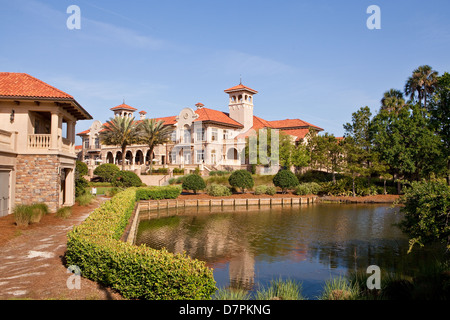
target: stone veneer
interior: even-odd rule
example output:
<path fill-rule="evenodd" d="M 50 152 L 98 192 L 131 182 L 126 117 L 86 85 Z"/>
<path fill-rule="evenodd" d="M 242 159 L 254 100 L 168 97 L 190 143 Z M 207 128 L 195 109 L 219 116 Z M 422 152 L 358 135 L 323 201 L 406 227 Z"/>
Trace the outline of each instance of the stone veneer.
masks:
<path fill-rule="evenodd" d="M 16 204 L 31 204 L 37 202 L 43 202 L 47 204 L 51 212 L 55 212 L 59 207 L 60 183 L 61 185 L 58 169 L 60 165 L 60 158 L 56 155 L 17 155 L 16 169 Z"/>

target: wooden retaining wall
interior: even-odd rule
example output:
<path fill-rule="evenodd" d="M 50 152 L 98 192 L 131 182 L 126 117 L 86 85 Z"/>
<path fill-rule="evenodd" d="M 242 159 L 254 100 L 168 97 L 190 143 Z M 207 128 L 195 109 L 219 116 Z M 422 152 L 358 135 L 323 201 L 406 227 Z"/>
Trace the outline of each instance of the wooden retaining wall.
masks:
<path fill-rule="evenodd" d="M 316 196 L 312 196 L 310 197 L 275 198 L 253 198 L 243 199 L 239 198 L 229 199 L 201 199 L 171 200 L 155 200 L 139 201 L 139 207 L 141 211 L 148 211 L 162 209 L 173 208 L 196 207 L 237 206 L 259 206 L 263 205 L 270 206 L 281 205 L 304 204 L 310 204 L 318 201 Z"/>

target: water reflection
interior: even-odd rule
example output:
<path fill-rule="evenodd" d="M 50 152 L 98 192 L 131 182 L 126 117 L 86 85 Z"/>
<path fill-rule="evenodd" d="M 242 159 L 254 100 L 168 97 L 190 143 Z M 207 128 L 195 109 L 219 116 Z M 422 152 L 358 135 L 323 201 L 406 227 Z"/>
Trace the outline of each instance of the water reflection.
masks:
<path fill-rule="evenodd" d="M 406 255 L 408 240 L 394 224 L 402 219 L 397 209 L 378 205 L 346 204 L 317 204 L 309 206 L 301 206 L 266 208 L 251 207 L 238 209 L 214 208 L 212 215 L 209 208 L 201 208 L 171 209 L 162 213 L 159 219 L 145 220 L 140 222 L 136 244 L 144 244 L 157 249 L 165 247 L 171 252 L 178 253 L 185 251 L 191 257 L 206 261 L 208 265 L 214 269 L 214 276 L 219 286 L 243 287 L 250 290 L 280 276 L 294 278 L 303 282 L 304 295 L 313 296 L 319 292 L 324 281 L 333 276 L 343 274 L 353 270 L 365 270 L 369 265 L 376 264 L 386 271 L 407 271 L 415 266 L 419 260 L 427 258 L 432 252 L 422 251 L 412 255 Z"/>

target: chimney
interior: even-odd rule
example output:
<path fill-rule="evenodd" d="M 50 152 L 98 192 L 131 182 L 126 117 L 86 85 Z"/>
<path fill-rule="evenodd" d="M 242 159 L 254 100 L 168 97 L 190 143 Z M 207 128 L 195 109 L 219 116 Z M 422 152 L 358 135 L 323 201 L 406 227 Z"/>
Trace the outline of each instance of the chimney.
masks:
<path fill-rule="evenodd" d="M 198 108 L 196 109 L 200 109 L 204 107 L 204 104 L 203 104 L 199 102 L 199 104 L 198 102 L 195 106 Z"/>
<path fill-rule="evenodd" d="M 145 111 L 141 111 L 139 112 L 140 116 L 140 120 L 144 120 L 146 117 L 147 112 Z"/>

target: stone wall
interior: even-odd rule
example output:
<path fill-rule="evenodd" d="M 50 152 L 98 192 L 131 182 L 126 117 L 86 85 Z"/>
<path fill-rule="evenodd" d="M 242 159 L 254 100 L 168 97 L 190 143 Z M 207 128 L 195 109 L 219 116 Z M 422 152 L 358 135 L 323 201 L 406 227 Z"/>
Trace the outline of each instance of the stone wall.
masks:
<path fill-rule="evenodd" d="M 59 207 L 59 202 L 61 183 L 58 169 L 60 165 L 60 160 L 58 156 L 54 155 L 18 155 L 16 162 L 16 190 L 15 204 L 31 204 L 37 202 L 43 202 L 47 204 L 51 212 L 55 212 Z"/>

